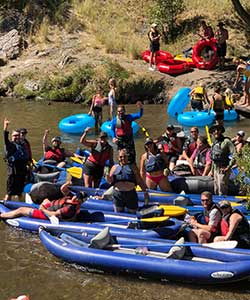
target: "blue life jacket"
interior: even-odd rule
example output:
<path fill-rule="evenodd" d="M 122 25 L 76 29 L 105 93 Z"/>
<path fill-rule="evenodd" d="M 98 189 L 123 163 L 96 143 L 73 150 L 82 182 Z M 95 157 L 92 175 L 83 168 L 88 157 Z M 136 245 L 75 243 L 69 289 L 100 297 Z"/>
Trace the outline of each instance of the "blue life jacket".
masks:
<path fill-rule="evenodd" d="M 160 153 L 159 153 L 155 155 L 150 154 L 146 156 L 148 156 L 146 161 L 145 162 L 145 168 L 146 172 L 152 172 L 156 171 L 163 170 L 165 165 L 164 160 L 162 158 Z"/>
<path fill-rule="evenodd" d="M 114 183 L 122 181 L 127 181 L 132 182 L 136 184 L 136 178 L 131 166 L 132 165 L 126 165 L 122 166 L 118 165 L 115 170 L 113 174 L 113 183 Z"/>
<path fill-rule="evenodd" d="M 28 161 L 28 153 L 23 145 L 18 144 L 13 142 L 16 148 L 16 150 L 10 157 L 7 152 L 6 154 L 6 158 L 7 162 L 9 165 L 13 165 L 15 161 Z"/>

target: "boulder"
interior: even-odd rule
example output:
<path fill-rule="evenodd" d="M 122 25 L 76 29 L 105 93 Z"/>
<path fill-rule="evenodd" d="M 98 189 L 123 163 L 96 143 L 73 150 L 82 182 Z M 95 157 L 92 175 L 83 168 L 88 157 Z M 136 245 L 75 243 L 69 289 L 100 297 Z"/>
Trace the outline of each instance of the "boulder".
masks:
<path fill-rule="evenodd" d="M 1 37 L 0 38 L 0 53 L 4 53 L 2 54 L 5 55 L 7 59 L 15 59 L 20 55 L 22 47 L 21 38 L 21 37 L 16 29 L 14 29 L 9 32 Z"/>

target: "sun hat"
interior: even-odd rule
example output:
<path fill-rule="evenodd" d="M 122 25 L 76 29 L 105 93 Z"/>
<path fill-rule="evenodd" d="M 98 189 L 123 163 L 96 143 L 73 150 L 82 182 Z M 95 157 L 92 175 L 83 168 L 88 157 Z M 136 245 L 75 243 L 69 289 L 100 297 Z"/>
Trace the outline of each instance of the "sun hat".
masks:
<path fill-rule="evenodd" d="M 151 28 L 153 28 L 157 27 L 157 24 L 156 23 L 152 23 L 151 26 Z"/>
<path fill-rule="evenodd" d="M 212 133 L 216 130 L 220 130 L 222 134 L 223 132 L 224 134 L 225 130 L 224 126 L 220 125 L 214 125 L 209 128 L 209 133 Z"/>
<path fill-rule="evenodd" d="M 245 135 L 245 132 L 241 130 L 237 132 L 237 136 L 238 135 L 242 137 L 246 136 Z"/>

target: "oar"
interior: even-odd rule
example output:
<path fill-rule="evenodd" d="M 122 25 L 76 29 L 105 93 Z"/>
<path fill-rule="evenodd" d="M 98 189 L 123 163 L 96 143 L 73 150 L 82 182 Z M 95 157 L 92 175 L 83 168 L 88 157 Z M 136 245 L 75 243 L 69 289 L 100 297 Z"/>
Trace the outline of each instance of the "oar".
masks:
<path fill-rule="evenodd" d="M 168 246 L 178 246 L 191 247 L 189 246 L 196 247 L 206 247 L 216 249 L 233 249 L 237 246 L 238 242 L 234 240 L 230 241 L 224 241 L 209 243 L 197 244 L 199 243 L 190 243 L 188 242 L 183 244 L 165 243 L 161 243 L 149 245 L 149 244 L 136 245 L 136 247 L 148 247 L 153 248 L 151 247 Z M 135 244 L 113 244 L 112 247 L 135 247 Z"/>
<path fill-rule="evenodd" d="M 78 157 L 70 157 L 71 160 L 77 163 L 82 164 L 83 164 L 83 160 Z"/>
<path fill-rule="evenodd" d="M 147 130 L 143 127 L 141 127 L 141 129 L 147 139 L 149 136 L 149 134 Z"/>
<path fill-rule="evenodd" d="M 163 216 L 159 217 L 146 218 L 140 219 L 128 219 L 118 220 L 103 222 L 96 222 L 94 221 L 95 224 L 104 225 L 110 225 L 122 223 L 131 223 L 129 222 L 136 223 L 144 223 L 142 222 L 148 223 L 152 223 L 159 222 L 159 223 L 167 221 L 170 217 L 168 216 Z"/>
<path fill-rule="evenodd" d="M 211 147 L 212 143 L 211 136 L 210 135 L 208 125 L 206 125 L 205 128 L 206 133 L 209 146 L 210 145 Z"/>
<path fill-rule="evenodd" d="M 51 164 L 41 163 L 38 162 L 37 164 L 38 166 L 42 166 L 50 168 L 54 168 L 58 170 L 65 171 L 66 171 L 72 176 L 79 179 L 82 178 L 82 168 L 78 167 L 76 167 L 64 168 L 52 165 Z"/>

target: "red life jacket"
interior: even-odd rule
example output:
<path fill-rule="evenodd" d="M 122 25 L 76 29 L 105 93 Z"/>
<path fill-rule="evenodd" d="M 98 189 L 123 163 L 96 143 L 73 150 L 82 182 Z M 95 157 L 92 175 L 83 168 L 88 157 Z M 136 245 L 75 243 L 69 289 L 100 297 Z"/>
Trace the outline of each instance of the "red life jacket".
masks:
<path fill-rule="evenodd" d="M 89 161 L 93 163 L 101 166 L 105 166 L 106 162 L 110 157 L 111 146 L 108 143 L 104 144 L 99 141 L 95 144 L 97 145 L 92 149 L 90 156 L 88 158 Z"/>
<path fill-rule="evenodd" d="M 71 205 L 75 206 L 76 211 L 75 214 L 79 214 L 80 210 L 81 204 L 78 200 L 71 200 L 73 199 L 69 196 L 65 197 L 64 198 L 52 201 L 51 200 L 51 204 L 48 208 L 48 210 L 53 211 L 57 211 L 57 210 L 62 208 L 66 205 Z M 68 216 L 63 216 L 66 217 Z"/>
<path fill-rule="evenodd" d="M 132 126 L 130 121 L 126 119 L 126 117 L 125 115 L 125 119 L 119 119 L 117 116 L 116 123 L 116 135 L 117 137 L 126 136 L 131 136 L 133 135 Z"/>
<path fill-rule="evenodd" d="M 65 152 L 64 148 L 55 148 L 57 149 L 49 147 L 48 150 L 45 155 L 45 160 L 54 160 L 58 162 L 61 162 L 65 160 Z"/>
<path fill-rule="evenodd" d="M 178 151 L 175 150 L 171 147 L 174 146 L 176 148 L 178 148 L 178 144 L 176 135 L 174 135 L 170 137 L 167 135 L 165 136 L 163 136 L 163 149 L 165 153 L 178 154 Z"/>
<path fill-rule="evenodd" d="M 232 214 L 236 213 L 242 216 L 243 218 L 239 223 L 236 229 L 233 234 L 234 239 L 237 239 L 239 234 L 247 232 L 249 232 L 249 226 L 248 222 L 245 218 L 245 217 L 242 213 L 242 212 L 237 209 L 233 209 L 230 213 L 223 217 L 220 224 L 221 226 L 221 230 L 222 236 L 226 236 L 229 230 L 229 225 L 230 225 L 229 221 Z"/>

